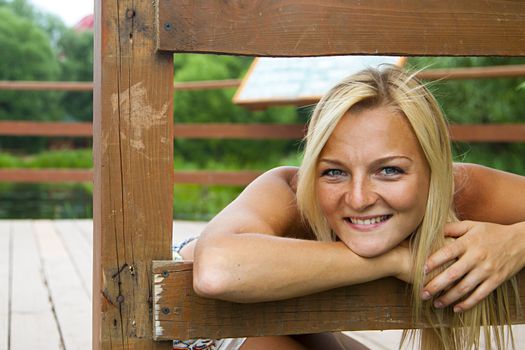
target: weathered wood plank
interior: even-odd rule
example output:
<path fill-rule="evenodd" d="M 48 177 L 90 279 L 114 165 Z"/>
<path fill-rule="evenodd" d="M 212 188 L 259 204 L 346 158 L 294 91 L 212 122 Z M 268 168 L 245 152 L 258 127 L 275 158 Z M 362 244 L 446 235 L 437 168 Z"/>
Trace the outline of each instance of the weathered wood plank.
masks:
<path fill-rule="evenodd" d="M 63 348 L 63 345 L 57 322 L 53 313 L 48 290 L 42 272 L 42 263 L 40 259 L 35 236 L 30 221 L 12 221 L 12 231 L 13 249 L 12 262 L 11 319 L 10 344 L 11 349 L 44 349 L 54 350 Z"/>
<path fill-rule="evenodd" d="M 155 299 L 154 312 L 155 335 L 157 339 L 182 339 L 199 337 L 213 338 L 314 333 L 331 331 L 403 329 L 412 328 L 410 294 L 408 285 L 394 278 L 390 278 L 328 291 L 307 296 L 280 301 L 248 304 L 240 304 L 198 297 L 194 292 L 192 286 L 192 263 L 178 263 L 171 261 L 153 261 L 153 294 Z M 525 272 L 519 274 L 519 290 L 525 290 Z M 525 315 L 523 313 L 513 318 L 516 323 L 525 323 Z M 520 302 L 524 305 L 525 297 L 522 293 Z M 418 324 L 419 328 L 426 324 Z"/>
<path fill-rule="evenodd" d="M 95 4 L 94 113 L 94 273 L 93 349 L 111 348 L 170 349 L 170 343 L 152 341 L 151 290 L 151 260 L 171 258 L 173 171 L 172 119 L 173 111 L 173 55 L 158 53 L 155 48 L 155 4 L 150 1 L 121 0 L 109 1 L 96 0 Z"/>
<path fill-rule="evenodd" d="M 92 273 L 93 269 L 92 260 L 92 245 L 89 244 L 85 238 L 79 227 L 75 225 L 73 221 L 69 220 L 57 220 L 53 222 L 54 228 L 66 250 L 68 256 L 74 267 L 75 271 L 80 279 L 81 284 L 84 291 L 89 300 L 91 300 L 92 292 Z M 91 326 L 91 319 L 89 319 L 90 324 Z"/>
<path fill-rule="evenodd" d="M 451 0 L 424 2 L 417 0 L 399 1 L 379 0 L 364 1 L 354 0 L 334 0 L 326 1 L 298 0 L 252 1 L 189 0 L 181 1 L 159 0 L 158 49 L 179 52 L 225 53 L 258 56 L 308 56 L 350 54 L 425 55 L 509 55 L 518 56 L 525 55 L 525 3 L 520 1 L 491 0 L 487 1 L 459 1 Z"/>
<path fill-rule="evenodd" d="M 45 220 L 34 221 L 34 229 L 42 262 L 42 266 L 46 279 L 65 349 L 70 350 L 76 349 L 81 350 L 91 348 L 91 313 L 90 298 L 82 285 L 81 277 L 72 262 L 51 221 Z"/>
<path fill-rule="evenodd" d="M 0 220 L 0 287 L 0 312 L 0 349 L 8 349 L 9 330 L 10 320 L 10 308 L 11 272 L 12 267 L 11 262 L 12 255 L 11 234 L 10 222 L 6 220 Z"/>

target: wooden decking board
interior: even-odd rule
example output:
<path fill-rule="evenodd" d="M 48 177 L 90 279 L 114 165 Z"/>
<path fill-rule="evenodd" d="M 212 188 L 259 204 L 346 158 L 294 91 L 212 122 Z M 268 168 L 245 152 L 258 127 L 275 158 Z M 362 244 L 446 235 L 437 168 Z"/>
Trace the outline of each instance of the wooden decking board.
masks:
<path fill-rule="evenodd" d="M 10 226 L 8 221 L 0 221 L 0 298 L 0 349 L 8 349 L 9 339 L 10 307 L 10 289 L 11 281 L 10 283 L 11 260 L 11 239 Z"/>
<path fill-rule="evenodd" d="M 53 222 L 55 230 L 63 243 L 76 272 L 80 278 L 82 285 L 88 299 L 91 299 L 92 281 L 92 274 L 93 270 L 92 265 L 92 246 L 90 246 L 84 238 L 80 228 L 70 220 L 58 220 Z"/>
<path fill-rule="evenodd" d="M 46 277 L 51 299 L 53 303 L 63 340 L 65 349 L 91 349 L 91 300 L 83 289 L 81 279 L 74 266 L 68 254 L 64 245 L 54 227 L 52 221 L 42 220 L 34 222 L 34 227 L 40 252 L 44 272 Z"/>
<path fill-rule="evenodd" d="M 92 250 L 93 242 L 93 220 L 89 219 L 82 219 L 78 220 L 74 220 L 75 226 L 79 227 L 85 240 L 89 245 Z M 91 250 L 89 254 L 93 255 Z"/>
<path fill-rule="evenodd" d="M 47 287 L 42 272 L 37 245 L 30 221 L 13 221 L 11 230 L 13 245 L 11 301 L 10 349 L 25 349 L 54 350 L 63 348 L 58 326 L 52 308 Z"/>

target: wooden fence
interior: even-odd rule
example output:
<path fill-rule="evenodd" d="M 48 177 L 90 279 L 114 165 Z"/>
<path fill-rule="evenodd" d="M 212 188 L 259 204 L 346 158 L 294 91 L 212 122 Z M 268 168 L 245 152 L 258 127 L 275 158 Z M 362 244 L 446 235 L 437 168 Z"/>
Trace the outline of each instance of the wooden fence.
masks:
<path fill-rule="evenodd" d="M 173 138 L 207 139 L 243 139 L 252 140 L 301 139 L 305 133 L 305 126 L 301 124 L 248 124 L 210 123 L 188 124 L 174 124 Z M 0 136 L 86 137 L 91 138 L 93 134 L 92 123 L 41 122 L 21 121 L 0 121 Z M 468 125 L 452 125 L 450 129 L 452 140 L 462 142 L 525 142 L 525 124 L 490 124 L 478 125 L 470 124 Z M 91 182 L 93 177 L 92 170 L 54 169 L 0 169 L 0 182 L 19 182 L 28 183 L 51 182 Z M 420 79 L 431 80 L 477 79 L 525 76 L 525 65 L 507 65 L 503 66 L 425 70 L 418 73 Z M 258 171 L 175 171 L 174 175 L 175 183 L 239 185 L 246 185 L 262 173 Z M 0 90 L 24 90 L 93 91 L 93 82 L 47 82 L 25 81 L 0 81 Z M 185 82 L 174 83 L 174 90 L 198 90 L 232 88 L 239 87 L 241 80 L 230 80 Z"/>

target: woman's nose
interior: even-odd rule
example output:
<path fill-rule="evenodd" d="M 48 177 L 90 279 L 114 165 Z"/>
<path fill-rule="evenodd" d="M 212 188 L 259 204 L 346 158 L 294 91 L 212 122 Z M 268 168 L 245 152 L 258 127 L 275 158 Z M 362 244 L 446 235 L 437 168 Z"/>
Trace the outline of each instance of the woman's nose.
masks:
<path fill-rule="evenodd" d="M 363 180 L 355 181 L 354 179 L 351 183 L 348 189 L 345 194 L 345 201 L 350 208 L 356 211 L 363 211 L 368 208 L 372 206 L 376 203 L 377 199 L 377 195 L 369 181 Z"/>

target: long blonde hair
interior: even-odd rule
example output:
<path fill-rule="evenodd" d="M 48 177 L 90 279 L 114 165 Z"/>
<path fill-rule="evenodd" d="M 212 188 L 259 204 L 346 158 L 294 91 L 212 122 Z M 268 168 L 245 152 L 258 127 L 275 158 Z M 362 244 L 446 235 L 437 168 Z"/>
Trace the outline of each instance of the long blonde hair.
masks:
<path fill-rule="evenodd" d="M 412 291 L 414 324 L 419 323 L 422 319 L 431 325 L 432 329 L 424 329 L 419 333 L 415 331 L 404 334 L 403 341 L 417 339 L 421 349 L 469 349 L 473 346 L 479 347 L 480 327 L 483 326 L 487 349 L 491 348 L 491 343 L 494 338 L 497 350 L 507 348 L 509 341 L 502 326 L 490 326 L 510 324 L 510 308 L 508 285 L 504 284 L 472 309 L 461 313 L 453 313 L 450 308 L 434 309 L 431 301 L 423 302 L 419 296 L 425 281 L 423 266 L 430 254 L 446 244 L 442 229 L 447 222 L 457 221 L 453 208 L 453 197 L 454 189 L 451 148 L 446 121 L 437 102 L 425 85 L 415 78 L 414 74 L 409 74 L 396 67 L 389 66 L 382 69 L 367 69 L 351 76 L 335 86 L 323 97 L 316 107 L 310 120 L 302 163 L 300 167 L 297 188 L 297 203 L 302 216 L 312 229 L 318 240 L 325 241 L 335 241 L 335 236 L 321 210 L 316 190 L 317 164 L 320 154 L 339 121 L 353 108 L 370 108 L 382 106 L 392 107 L 408 120 L 425 156 L 430 172 L 429 190 L 424 217 L 412 237 L 413 267 L 413 284 Z M 509 326 L 510 340 L 512 334 Z"/>

